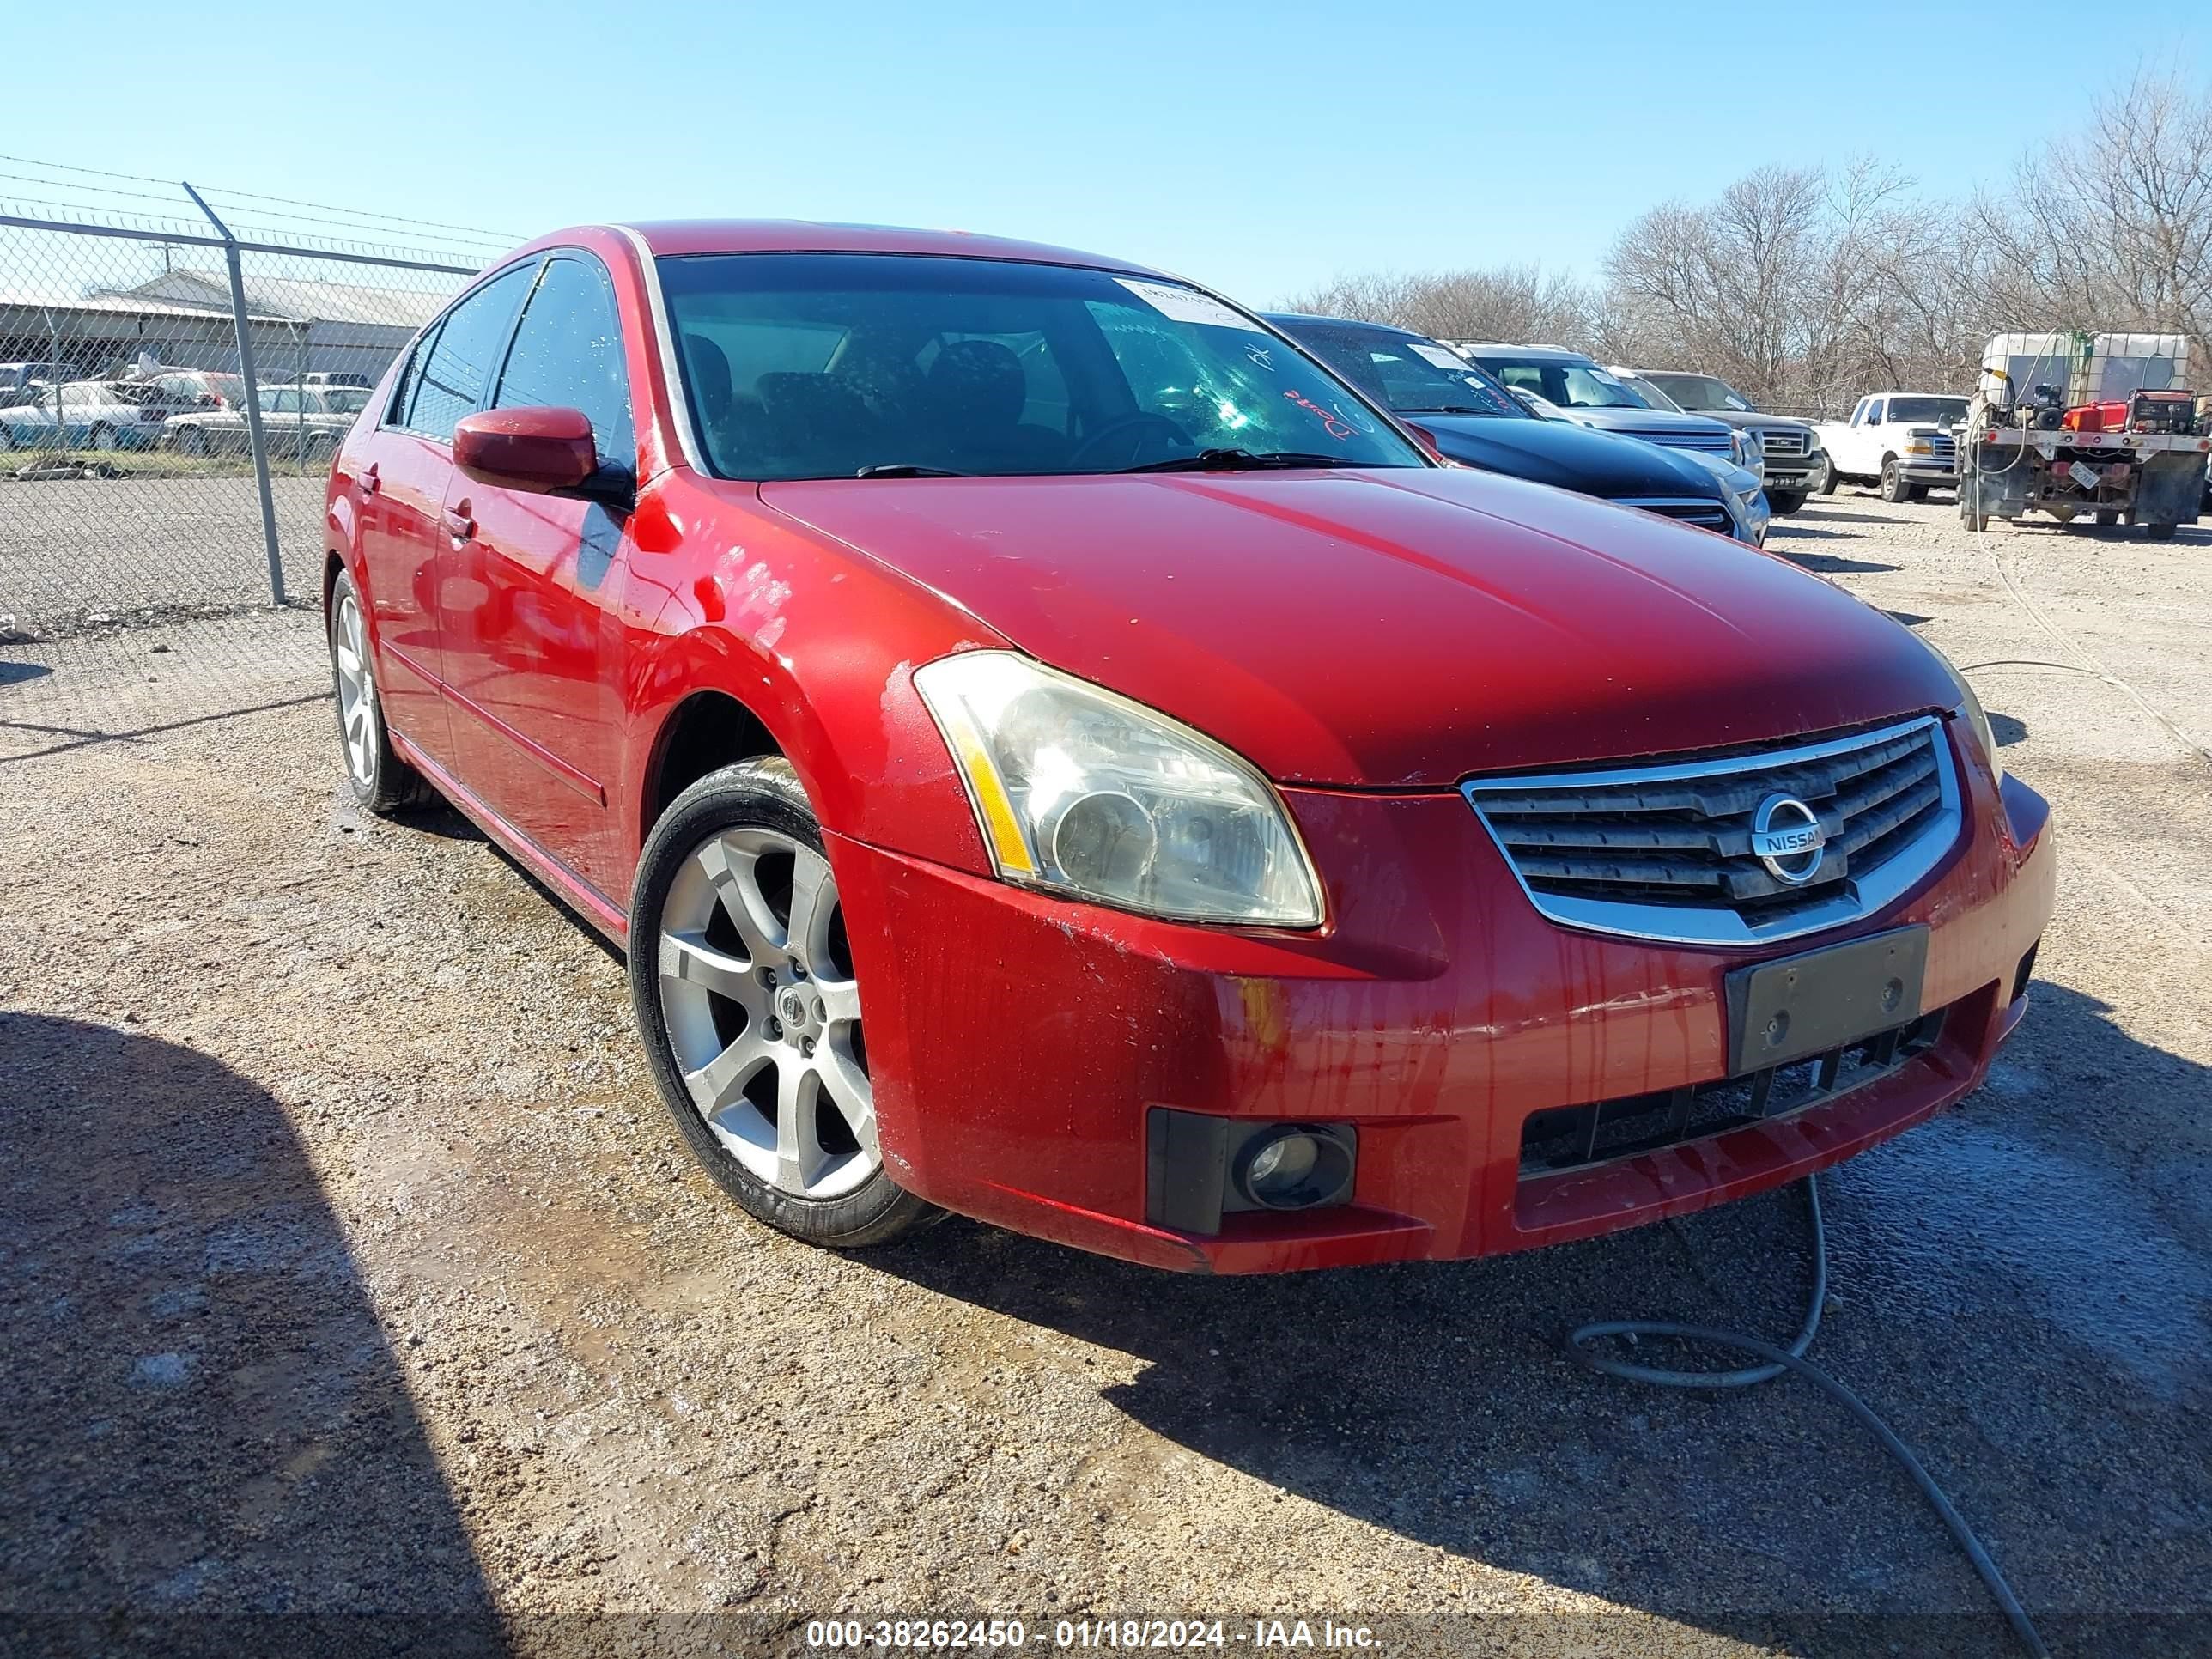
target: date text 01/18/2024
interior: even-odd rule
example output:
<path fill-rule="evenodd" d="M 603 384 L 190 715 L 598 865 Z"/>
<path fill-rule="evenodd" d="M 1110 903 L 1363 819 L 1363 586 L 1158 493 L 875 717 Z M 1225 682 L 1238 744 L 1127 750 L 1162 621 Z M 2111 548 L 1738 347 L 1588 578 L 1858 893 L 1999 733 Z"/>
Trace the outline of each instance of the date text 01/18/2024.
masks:
<path fill-rule="evenodd" d="M 1224 1649 L 1233 1644 L 1254 1649 L 1376 1650 L 1381 1646 L 1370 1627 L 1334 1621 L 1255 1618 L 1246 1626 L 1219 1620 L 1061 1619 L 1032 1630 L 1021 1620 L 899 1620 L 870 1621 L 854 1619 L 810 1621 L 805 1627 L 806 1645 L 821 1649 L 884 1649 L 916 1650 L 1005 1650 L 1045 1644 L 1058 1650 Z"/>

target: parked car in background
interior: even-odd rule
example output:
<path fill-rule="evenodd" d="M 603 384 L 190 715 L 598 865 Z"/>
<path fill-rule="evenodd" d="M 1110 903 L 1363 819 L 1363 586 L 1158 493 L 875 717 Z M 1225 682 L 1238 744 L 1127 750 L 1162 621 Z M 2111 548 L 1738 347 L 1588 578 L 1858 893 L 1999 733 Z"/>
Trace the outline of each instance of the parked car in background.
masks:
<path fill-rule="evenodd" d="M 352 371 L 319 371 L 306 374 L 300 377 L 300 383 L 312 386 L 329 386 L 352 387 L 367 390 L 374 386 L 374 379 L 368 374 Z"/>
<path fill-rule="evenodd" d="M 1753 465 L 1757 455 L 1753 445 L 1726 423 L 1709 417 L 1653 409 L 1587 355 L 1557 347 L 1479 343 L 1461 346 L 1461 352 L 1509 387 L 1544 399 L 1568 420 L 1592 428 L 1642 439 L 1648 442 L 1717 454 L 1739 465 Z"/>
<path fill-rule="evenodd" d="M 0 408 L 33 400 L 44 388 L 80 378 L 74 366 L 58 362 L 30 361 L 0 363 Z"/>
<path fill-rule="evenodd" d="M 164 422 L 177 410 L 174 399 L 154 382 L 139 380 L 110 381 L 86 380 L 46 388 L 37 401 L 0 409 L 0 440 L 9 447 L 46 449 L 82 447 L 94 450 L 142 450 L 153 448 L 160 440 Z"/>
<path fill-rule="evenodd" d="M 1754 434 L 1759 441 L 1762 480 L 1775 513 L 1785 514 L 1797 511 L 1814 488 L 1819 473 L 1820 444 L 1812 423 L 1763 412 L 1718 376 L 1680 371 L 1615 368 L 1614 372 L 1640 391 L 1649 388 L 1662 399 L 1660 406 L 1721 420 L 1739 431 Z"/>
<path fill-rule="evenodd" d="M 1761 539 L 1766 514 L 1734 490 L 1694 452 L 1666 447 L 1534 415 L 1487 373 L 1436 340 L 1386 325 L 1344 319 L 1275 313 L 1265 318 L 1390 410 L 1416 424 L 1447 458 L 1467 466 L 1559 487 L 1684 520 L 1754 544 Z M 1746 473 L 1755 497 L 1759 481 Z"/>
<path fill-rule="evenodd" d="M 1883 499 L 1893 502 L 1922 499 L 1931 487 L 1955 487 L 1958 477 L 1955 429 L 1966 421 L 1969 399 L 1954 395 L 1889 392 L 1863 398 L 1845 421 L 1822 422 L 1815 429 L 1826 461 L 1816 479 L 1816 488 L 1828 494 L 1844 481 L 1878 485 Z"/>
<path fill-rule="evenodd" d="M 307 460 L 329 456 L 368 400 L 367 389 L 331 386 L 276 386 L 262 387 L 258 402 L 264 441 L 270 453 Z M 191 410 L 166 422 L 163 446 L 185 454 L 234 453 L 251 450 L 251 438 L 242 400 L 237 407 Z"/>
<path fill-rule="evenodd" d="M 692 222 L 559 232 L 492 265 L 395 362 L 331 467 L 324 592 L 344 772 L 365 807 L 392 812 L 437 790 L 626 952 L 640 1044 L 675 1124 L 702 1165 L 754 1217 L 817 1244 L 856 1248 L 910 1233 L 940 1209 L 1183 1272 L 1258 1272 L 1480 1255 L 1592 1236 L 1779 1187 L 1888 1139 L 1965 1097 L 2021 1019 L 2056 870 L 2045 803 L 2003 770 L 1986 717 L 1957 672 L 1906 628 L 1795 565 L 1652 514 L 1432 462 L 1384 410 L 1286 336 L 1207 290 L 1118 260 L 979 236 L 823 224 Z"/>
<path fill-rule="evenodd" d="M 163 368 L 149 378 L 183 409 L 200 408 L 239 409 L 245 392 L 245 382 L 242 375 L 220 371 Z"/>

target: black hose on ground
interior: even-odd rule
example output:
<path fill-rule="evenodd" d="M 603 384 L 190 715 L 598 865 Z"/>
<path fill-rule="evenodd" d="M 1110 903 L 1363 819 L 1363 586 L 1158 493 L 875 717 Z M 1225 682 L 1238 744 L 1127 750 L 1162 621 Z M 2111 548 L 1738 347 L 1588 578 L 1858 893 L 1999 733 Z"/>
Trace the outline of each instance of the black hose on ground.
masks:
<path fill-rule="evenodd" d="M 1802 1358 L 1817 1333 L 1826 1294 L 1827 1271 L 1824 1225 L 1815 1176 L 1806 1179 L 1813 1247 L 1813 1292 L 1805 1321 L 1796 1339 L 1785 1349 L 1749 1336 L 1715 1328 L 1646 1320 L 1601 1321 L 1584 1324 L 1565 1333 L 1569 1352 L 1581 1363 L 1599 1373 L 1658 1387 L 1688 1389 L 1724 1389 L 1754 1386 L 1790 1371 L 1806 1377 L 1850 1412 L 1905 1469 L 1953 1535 L 2000 1607 L 2027 1651 L 2040 1659 L 2048 1659 L 2048 1650 L 2023 1607 L 1980 1541 L 1911 1449 L 1864 1401 L 1832 1376 Z M 1609 1338 L 1665 1338 L 1733 1350 L 1765 1361 L 1758 1366 L 1723 1371 L 1696 1371 L 1664 1369 L 1619 1359 L 1592 1350 L 1591 1344 Z"/>

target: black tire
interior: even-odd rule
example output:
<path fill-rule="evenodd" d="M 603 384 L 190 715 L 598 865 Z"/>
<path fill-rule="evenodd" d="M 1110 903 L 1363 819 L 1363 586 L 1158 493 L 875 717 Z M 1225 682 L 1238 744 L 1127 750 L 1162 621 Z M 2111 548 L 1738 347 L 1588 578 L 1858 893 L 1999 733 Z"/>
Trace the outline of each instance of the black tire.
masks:
<path fill-rule="evenodd" d="M 641 853 L 632 896 L 629 970 L 635 1020 L 660 1094 L 692 1154 L 719 1184 L 756 1218 L 803 1241 L 833 1249 L 859 1249 L 885 1243 L 942 1216 L 942 1211 L 900 1188 L 881 1164 L 855 1190 L 819 1200 L 782 1189 L 754 1173 L 719 1140 L 692 1098 L 676 1054 L 660 988 L 662 918 L 678 876 L 702 847 L 726 830 L 756 829 L 786 836 L 826 857 L 820 824 L 790 764 L 780 757 L 766 757 L 727 766 L 693 783 L 678 796 L 654 826 Z"/>
<path fill-rule="evenodd" d="M 2166 542 L 2174 538 L 2178 527 L 2175 524 L 2154 522 L 2146 526 L 2147 539 L 2158 542 Z"/>
<path fill-rule="evenodd" d="M 204 430 L 197 425 L 182 428 L 175 438 L 174 447 L 179 453 L 197 457 L 205 455 L 209 451 L 209 444 Z"/>
<path fill-rule="evenodd" d="M 1806 502 L 1807 495 L 1803 491 L 1790 492 L 1769 492 L 1768 499 L 1771 509 L 1777 515 L 1788 515 L 1800 511 Z"/>
<path fill-rule="evenodd" d="M 341 643 L 349 605 L 356 617 L 363 609 L 349 574 L 341 570 L 332 588 L 326 623 L 326 640 L 332 668 L 337 729 L 349 788 L 360 806 L 381 816 L 395 816 L 436 800 L 436 791 L 392 748 L 374 681 L 373 659 L 362 654 L 368 665 L 365 696 L 356 690 L 350 696 Z M 365 617 L 357 636 L 361 645 L 367 645 Z M 362 729 L 355 731 L 352 718 L 358 713 Z"/>
<path fill-rule="evenodd" d="M 1907 490 L 1907 499 L 1912 501 L 1922 501 L 1926 500 L 1930 487 L 1923 484 L 1911 484 Z"/>
<path fill-rule="evenodd" d="M 1882 499 L 1893 504 L 1902 504 L 1909 499 L 1911 487 L 1899 468 L 1893 457 L 1887 457 L 1882 462 L 1880 480 L 1880 493 Z"/>
<path fill-rule="evenodd" d="M 1819 493 L 1824 495 L 1832 495 L 1837 489 L 1839 478 L 1832 457 L 1824 457 L 1816 487 Z"/>
<path fill-rule="evenodd" d="M 2117 510 L 2100 509 L 2094 514 L 2094 521 L 2099 527 L 2111 527 L 2118 525 L 2121 516 Z"/>
<path fill-rule="evenodd" d="M 105 453 L 116 447 L 116 434 L 113 428 L 103 422 L 94 424 L 88 435 L 88 447 L 96 452 Z"/>

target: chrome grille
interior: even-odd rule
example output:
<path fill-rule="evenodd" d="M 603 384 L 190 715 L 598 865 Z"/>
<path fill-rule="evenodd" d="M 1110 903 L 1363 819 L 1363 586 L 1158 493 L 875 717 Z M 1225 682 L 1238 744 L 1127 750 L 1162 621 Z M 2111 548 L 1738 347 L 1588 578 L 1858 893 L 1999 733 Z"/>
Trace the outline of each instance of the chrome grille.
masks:
<path fill-rule="evenodd" d="M 1890 903 L 1930 870 L 1956 839 L 1961 821 L 1957 781 L 1942 722 L 1929 717 L 1846 738 L 1717 759 L 1569 774 L 1474 780 L 1462 788 L 1540 912 L 1558 922 L 1613 933 L 1718 945 L 1788 938 L 1854 920 Z M 1803 803 L 1817 817 L 1826 837 L 1819 864 L 1802 884 L 1778 879 L 1751 851 L 1753 821 L 1762 802 L 1779 794 Z"/>
<path fill-rule="evenodd" d="M 1729 429 L 1721 426 L 1717 431 L 1708 432 L 1668 428 L 1645 430 L 1625 429 L 1623 434 L 1665 447 L 1672 447 L 1733 456 L 1733 441 Z"/>
<path fill-rule="evenodd" d="M 1930 435 L 1929 441 L 1931 452 L 1930 459 L 1948 465 L 1956 464 L 1956 448 L 1954 438 L 1949 433 L 1938 433 Z"/>
<path fill-rule="evenodd" d="M 1767 428 L 1759 429 L 1759 434 L 1765 454 L 1770 459 L 1780 457 L 1802 458 L 1808 453 L 1808 431 L 1798 428 Z"/>
<path fill-rule="evenodd" d="M 1619 498 L 1616 503 L 1692 524 L 1726 534 L 1733 534 L 1734 526 L 1725 507 L 1715 500 L 1656 498 Z"/>

